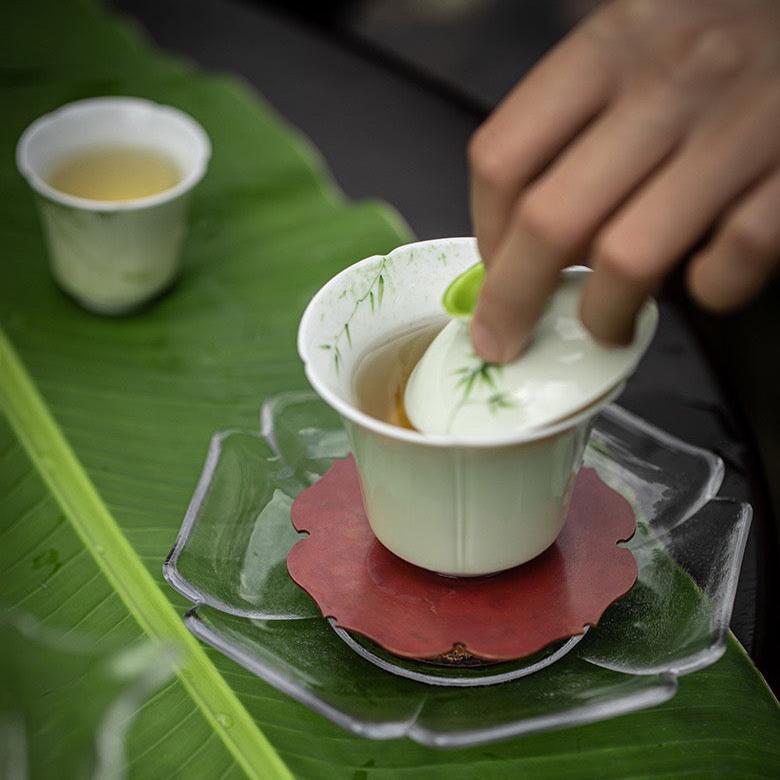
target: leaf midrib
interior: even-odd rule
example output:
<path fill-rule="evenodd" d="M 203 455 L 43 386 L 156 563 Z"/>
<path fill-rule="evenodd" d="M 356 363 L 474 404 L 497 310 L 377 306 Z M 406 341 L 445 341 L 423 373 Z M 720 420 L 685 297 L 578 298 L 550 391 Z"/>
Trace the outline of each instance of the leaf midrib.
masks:
<path fill-rule="evenodd" d="M 207 721 L 248 776 L 255 778 L 292 778 L 291 773 L 232 690 L 209 659 L 199 642 L 189 633 L 174 608 L 162 592 L 127 540 L 67 441 L 4 332 L 0 326 L 0 405 L 27 454 L 71 525 L 109 583 L 149 638 L 156 643 L 175 645 L 179 653 L 176 674 Z M 233 723 L 229 728 L 220 724 L 220 718 Z"/>

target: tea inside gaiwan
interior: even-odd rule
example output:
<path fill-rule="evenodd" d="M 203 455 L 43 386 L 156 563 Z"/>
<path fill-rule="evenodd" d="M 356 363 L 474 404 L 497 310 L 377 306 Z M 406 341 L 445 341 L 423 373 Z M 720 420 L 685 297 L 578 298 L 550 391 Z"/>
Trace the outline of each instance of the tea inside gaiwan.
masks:
<path fill-rule="evenodd" d="M 564 269 L 558 288 L 548 302 L 527 349 L 514 361 L 504 365 L 486 363 L 476 355 L 471 342 L 468 321 L 471 309 L 466 299 L 475 300 L 483 274 L 481 263 L 458 278 L 445 294 L 445 306 L 454 317 L 441 331 L 427 349 L 409 378 L 404 397 L 406 414 L 414 427 L 423 434 L 479 439 L 541 429 L 593 404 L 614 388 L 632 372 L 653 337 L 658 317 L 656 304 L 649 299 L 639 313 L 632 342 L 625 346 L 616 347 L 599 344 L 582 324 L 579 317 L 580 299 L 590 269 L 579 266 Z"/>

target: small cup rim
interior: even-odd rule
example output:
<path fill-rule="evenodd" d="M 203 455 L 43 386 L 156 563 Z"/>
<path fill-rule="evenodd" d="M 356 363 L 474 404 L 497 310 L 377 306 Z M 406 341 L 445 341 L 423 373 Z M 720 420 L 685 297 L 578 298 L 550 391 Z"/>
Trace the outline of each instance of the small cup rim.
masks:
<path fill-rule="evenodd" d="M 62 205 L 89 211 L 105 212 L 134 211 L 156 206 L 172 201 L 194 188 L 205 175 L 212 151 L 210 140 L 205 130 L 192 116 L 173 106 L 158 103 L 144 98 L 128 96 L 103 96 L 70 102 L 40 116 L 27 126 L 17 142 L 15 155 L 17 168 L 33 190 L 47 199 Z M 98 106 L 122 108 L 127 106 L 140 107 L 171 116 L 186 125 L 199 147 L 197 160 L 190 171 L 173 187 L 144 197 L 126 200 L 112 201 L 84 198 L 63 192 L 49 185 L 30 164 L 28 158 L 29 145 L 38 132 L 68 115 Z"/>
<path fill-rule="evenodd" d="M 306 335 L 309 331 L 319 302 L 342 277 L 377 260 L 382 255 L 372 255 L 345 268 L 326 282 L 315 294 L 307 306 L 299 324 L 297 343 L 298 352 L 303 362 L 306 377 L 319 396 L 344 418 L 375 433 L 395 440 L 437 448 L 484 449 L 503 447 L 539 441 L 576 427 L 594 416 L 605 406 L 613 401 L 623 390 L 626 381 L 622 379 L 590 405 L 571 415 L 549 425 L 499 436 L 468 437 L 437 434 L 428 435 L 389 424 L 370 416 L 342 399 L 328 388 L 311 369 Z M 391 257 L 394 253 L 447 242 L 474 241 L 473 237 L 451 237 L 412 242 L 395 248 L 386 257 Z"/>

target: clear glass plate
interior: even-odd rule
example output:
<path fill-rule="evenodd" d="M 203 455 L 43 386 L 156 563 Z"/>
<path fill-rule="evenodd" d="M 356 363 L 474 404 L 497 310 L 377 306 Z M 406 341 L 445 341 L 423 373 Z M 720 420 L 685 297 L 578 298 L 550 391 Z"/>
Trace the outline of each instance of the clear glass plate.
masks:
<path fill-rule="evenodd" d="M 751 511 L 749 505 L 714 497 L 724 476 L 722 462 L 712 454 L 679 441 L 614 405 L 598 417 L 584 460 L 631 502 L 637 516 L 637 532 L 629 545 L 639 563 L 638 581 L 629 593 L 613 605 L 580 641 L 560 644 L 522 662 L 474 668 L 432 668 L 430 664 L 399 659 L 363 639 L 335 628 L 286 574 L 286 556 L 298 537 L 290 522 L 290 506 L 298 492 L 319 478 L 334 459 L 347 455 L 347 441 L 337 416 L 311 392 L 276 395 L 263 406 L 260 432 L 222 431 L 212 438 L 204 470 L 164 570 L 167 581 L 194 604 L 184 620 L 195 635 L 300 702 L 351 731 L 376 739 L 407 736 L 423 744 L 442 747 L 474 745 L 525 733 L 590 722 L 661 703 L 675 695 L 678 676 L 714 663 L 723 653 Z"/>

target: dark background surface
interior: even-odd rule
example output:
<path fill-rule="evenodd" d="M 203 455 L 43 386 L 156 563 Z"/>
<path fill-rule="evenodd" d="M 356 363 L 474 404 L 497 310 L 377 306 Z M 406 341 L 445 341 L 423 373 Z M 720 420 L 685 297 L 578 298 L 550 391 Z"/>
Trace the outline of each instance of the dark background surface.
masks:
<path fill-rule="evenodd" d="M 111 5 L 139 21 L 158 44 L 211 70 L 232 72 L 245 78 L 291 123 L 304 132 L 320 150 L 343 190 L 352 198 L 379 197 L 395 205 L 420 238 L 471 234 L 467 205 L 466 141 L 488 112 L 529 66 L 594 4 L 589 0 L 565 0 L 543 3 L 484 0 L 444 3 L 378 0 L 325 3 L 312 9 L 302 2 L 272 4 L 231 0 L 112 0 Z M 780 472 L 777 364 L 780 357 L 777 286 L 743 314 L 719 322 L 693 310 L 674 278 L 660 296 L 661 316 L 657 337 L 619 403 L 682 439 L 719 453 L 727 465 L 721 495 L 752 502 L 755 512 L 732 619 L 732 629 L 777 691 L 779 648 L 773 600 L 778 588 L 776 518 Z"/>

